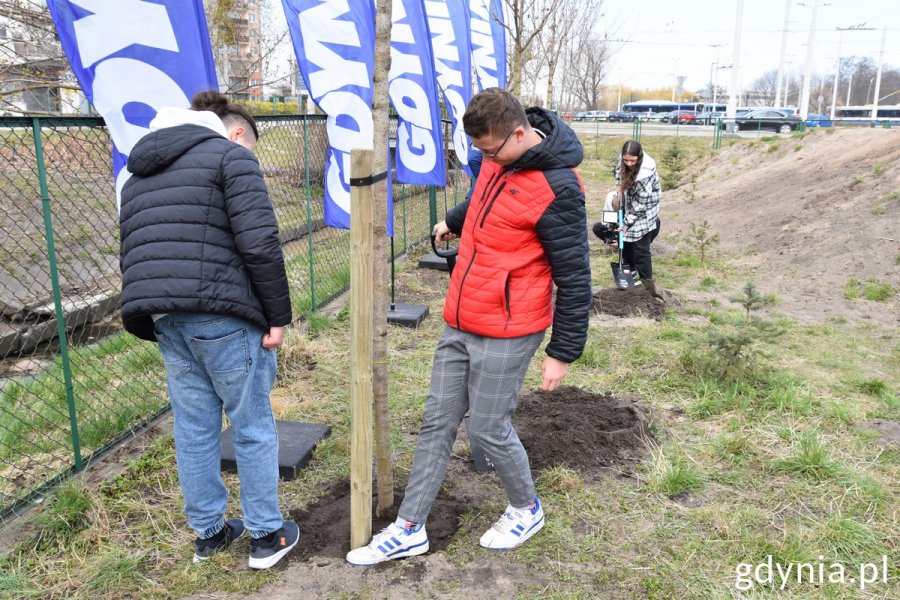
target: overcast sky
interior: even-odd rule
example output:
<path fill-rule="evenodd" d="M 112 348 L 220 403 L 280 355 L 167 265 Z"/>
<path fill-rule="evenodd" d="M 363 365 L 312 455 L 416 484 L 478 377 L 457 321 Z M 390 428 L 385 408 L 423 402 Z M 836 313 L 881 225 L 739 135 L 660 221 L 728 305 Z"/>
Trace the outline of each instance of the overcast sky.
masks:
<path fill-rule="evenodd" d="M 640 88 L 671 86 L 676 75 L 685 76 L 684 87 L 688 90 L 698 90 L 709 84 L 713 63 L 728 67 L 733 61 L 737 0 L 605 0 L 600 25 L 609 31 L 609 38 L 624 41 L 615 45 L 617 50 L 607 77 L 607 83 Z M 887 28 L 884 56 L 885 64 L 900 68 L 900 0 L 819 0 L 814 45 L 814 71 L 833 78 L 838 54 L 839 36 L 841 57 L 868 56 L 877 63 L 881 47 L 883 28 Z M 739 85 L 746 87 L 766 71 L 778 68 L 785 20 L 785 0 L 744 0 L 740 54 Z M 805 62 L 814 0 L 791 0 L 785 55 L 786 67 L 802 75 Z M 731 70 L 724 68 L 715 71 L 716 83 L 727 88 L 731 79 Z M 874 28 L 870 31 L 846 31 L 841 34 L 835 29 L 855 26 Z M 885 103 L 900 103 L 898 98 L 885 99 Z"/>

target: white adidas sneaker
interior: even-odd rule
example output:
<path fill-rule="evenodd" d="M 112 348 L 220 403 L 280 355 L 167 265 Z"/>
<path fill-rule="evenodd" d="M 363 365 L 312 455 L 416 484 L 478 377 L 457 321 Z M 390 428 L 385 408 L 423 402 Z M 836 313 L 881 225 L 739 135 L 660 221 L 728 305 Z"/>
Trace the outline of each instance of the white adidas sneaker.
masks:
<path fill-rule="evenodd" d="M 429 550 L 429 543 L 424 525 L 420 525 L 415 529 L 405 529 L 393 523 L 374 536 L 370 544 L 350 551 L 346 556 L 346 560 L 353 565 L 362 566 L 370 566 L 393 559 L 424 554 Z"/>
<path fill-rule="evenodd" d="M 533 509 L 525 508 L 518 509 L 508 505 L 506 510 L 496 523 L 481 536 L 480 545 L 488 549 L 503 550 L 511 549 L 525 542 L 542 528 L 544 524 L 544 513 L 539 499 L 535 496 Z"/>

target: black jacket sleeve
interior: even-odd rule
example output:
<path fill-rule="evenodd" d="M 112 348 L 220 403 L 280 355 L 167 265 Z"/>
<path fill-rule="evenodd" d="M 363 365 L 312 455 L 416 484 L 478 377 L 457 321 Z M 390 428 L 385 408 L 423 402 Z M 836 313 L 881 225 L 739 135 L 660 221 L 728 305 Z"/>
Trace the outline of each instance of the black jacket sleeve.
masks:
<path fill-rule="evenodd" d="M 237 248 L 270 326 L 283 326 L 289 324 L 292 316 L 289 289 L 277 224 L 272 203 L 268 195 L 257 160 L 249 150 L 240 146 L 236 146 L 225 154 L 223 159 L 224 195 L 226 208 Z"/>
<path fill-rule="evenodd" d="M 467 197 L 465 200 L 448 211 L 445 217 L 445 221 L 450 231 L 459 236 L 462 232 L 465 217 L 469 207 L 470 197 Z"/>
<path fill-rule="evenodd" d="M 551 185 L 556 192 L 556 197 L 537 222 L 537 232 L 549 261 L 557 291 L 551 338 L 545 350 L 548 355 L 564 362 L 569 363 L 580 357 L 586 342 L 592 297 L 591 277 L 587 233 L 585 198 L 573 173 L 569 171 L 569 180 L 561 185 Z M 549 180 L 555 174 L 548 173 Z"/>

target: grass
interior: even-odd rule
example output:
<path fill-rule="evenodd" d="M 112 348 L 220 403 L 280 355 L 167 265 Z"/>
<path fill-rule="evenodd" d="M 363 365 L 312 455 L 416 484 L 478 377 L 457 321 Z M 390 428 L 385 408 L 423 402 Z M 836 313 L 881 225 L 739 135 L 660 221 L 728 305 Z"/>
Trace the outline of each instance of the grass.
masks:
<path fill-rule="evenodd" d="M 845 297 L 849 300 L 854 300 L 864 298 L 867 300 L 877 302 L 884 302 L 895 296 L 895 292 L 892 285 L 888 283 L 884 283 L 874 280 L 861 281 L 855 278 L 850 278 L 845 286 Z"/>
<path fill-rule="evenodd" d="M 443 558 L 461 573 L 498 563 L 509 569 L 519 598 L 735 598 L 735 568 L 742 563 L 815 561 L 821 555 L 850 569 L 895 553 L 900 537 L 895 511 L 900 497 L 900 452 L 860 426 L 876 419 L 900 421 L 897 397 L 900 350 L 894 333 L 839 318 L 816 324 L 794 323 L 779 316 L 777 302 L 766 315 L 783 326 L 785 334 L 765 345 L 767 357 L 759 367 L 730 382 L 710 376 L 687 358 L 711 326 L 734 313 L 726 299 L 748 279 L 726 255 L 718 253 L 702 264 L 692 250 L 679 248 L 675 256 L 654 261 L 659 284 L 682 295 L 697 289 L 724 299 L 672 313 L 660 322 L 597 321 L 590 327 L 585 355 L 572 365 L 566 383 L 588 390 L 640 396 L 652 409 L 651 428 L 658 441 L 632 473 L 609 472 L 597 480 L 562 465 L 536 472 L 536 486 L 549 512 L 546 529 L 520 550 L 499 557 L 480 550 L 473 541 L 503 507 L 503 496 L 467 510 Z M 166 598 L 205 594 L 245 596 L 284 576 L 282 572 L 250 572 L 246 567 L 246 545 L 237 545 L 204 564 L 191 566 L 192 536 L 183 518 L 171 436 L 160 436 L 142 457 L 99 487 L 73 481 L 47 500 L 35 529 L 0 566 L 0 596 L 104 600 L 123 597 Z M 332 424 L 333 434 L 318 446 L 310 466 L 279 489 L 284 511 L 306 508 L 336 481 L 349 475 L 350 420 L 348 405 L 349 323 L 343 310 L 335 316 L 310 312 L 304 327 L 291 329 L 279 357 L 279 378 L 271 399 L 276 418 Z M 390 328 L 389 397 L 397 477 L 407 476 L 428 384 L 434 347 L 441 328 L 439 290 L 429 289 L 407 265 L 398 275 L 398 290 L 428 298 L 432 314 L 418 329 Z M 836 584 L 813 586 L 792 582 L 783 594 L 798 598 L 854 598 L 859 590 Z M 112 355 L 128 357 L 130 370 L 151 367 L 152 359 L 119 340 L 90 359 L 109 366 Z M 582 176 L 610 183 L 605 157 L 587 160 Z M 307 287 L 308 262 L 289 254 L 292 282 Z M 318 256 L 338 256 L 343 239 L 315 238 Z M 465 592 L 452 574 L 420 594 Z M 230 515 L 239 511 L 236 477 L 226 474 Z M 591 256 L 593 272 L 608 278 L 608 256 L 595 252 Z M 383 567 L 400 579 L 420 563 L 409 561 Z M 524 381 L 526 390 L 539 384 L 540 351 Z M 334 590 L 330 597 L 368 597 L 379 590 Z M 59 411 L 61 389 L 48 381 L 46 395 Z M 776 597 L 777 591 L 759 587 L 745 597 Z M 892 589 L 872 586 L 872 594 L 888 598 Z M 342 281 L 316 280 L 323 292 Z M 597 139 L 604 151 L 622 143 Z M 49 411 L 46 418 L 66 419 Z"/>

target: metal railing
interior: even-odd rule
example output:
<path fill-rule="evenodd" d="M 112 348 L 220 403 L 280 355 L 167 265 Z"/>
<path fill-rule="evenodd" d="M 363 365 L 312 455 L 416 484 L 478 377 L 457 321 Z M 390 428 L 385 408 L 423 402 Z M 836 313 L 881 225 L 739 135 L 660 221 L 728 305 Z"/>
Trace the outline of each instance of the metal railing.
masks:
<path fill-rule="evenodd" d="M 0 236 L 0 427 L 0 522 L 49 486 L 83 467 L 167 410 L 164 367 L 157 348 L 124 332 L 118 315 L 120 286 L 118 217 L 111 168 L 111 141 L 101 118 L 33 118 L 0 118 L 0 215 L 4 224 Z M 325 227 L 322 200 L 327 137 L 325 117 L 316 115 L 259 116 L 260 138 L 257 153 L 280 226 L 295 318 L 303 317 L 345 291 L 349 284 L 349 231 Z M 462 171 L 450 163 L 448 187 L 442 189 L 394 184 L 395 245 L 398 256 L 426 239 L 435 221 L 465 196 L 469 183 Z M 445 125 L 445 140 L 449 140 L 449 125 Z M 444 141 L 450 157 L 453 145 Z"/>

